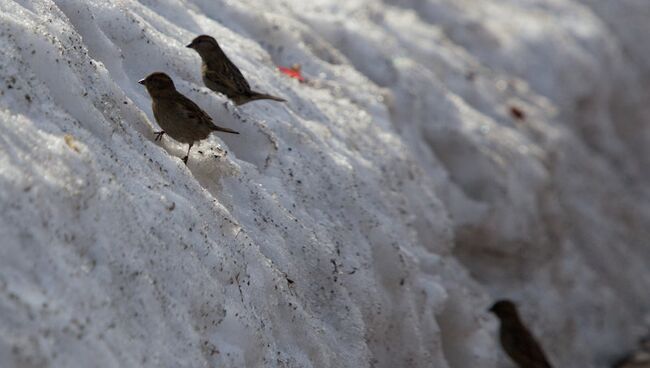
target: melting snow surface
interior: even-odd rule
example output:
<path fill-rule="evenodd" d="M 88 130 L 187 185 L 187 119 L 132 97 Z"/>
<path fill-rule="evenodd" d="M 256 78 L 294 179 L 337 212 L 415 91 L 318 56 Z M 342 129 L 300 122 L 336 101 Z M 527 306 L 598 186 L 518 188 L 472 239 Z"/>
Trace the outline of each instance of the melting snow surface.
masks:
<path fill-rule="evenodd" d="M 524 317 L 557 367 L 608 367 L 645 332 L 650 302 L 650 92 L 650 4 L 645 0 L 316 0 L 112 0 L 0 0 L 0 366 L 10 367 L 511 367 L 496 340 L 497 321 L 485 311 L 494 299 L 508 297 L 518 302 Z M 168 138 L 156 143 L 149 96 L 137 81 L 155 70 L 170 74 L 180 91 L 198 103 L 219 124 L 242 132 L 237 137 L 215 134 L 194 148 L 187 167 L 180 161 L 186 147 Z M 201 84 L 199 55 L 183 46 L 199 33 L 215 36 L 255 89 L 287 98 L 288 104 L 260 101 L 237 107 Z M 276 68 L 300 63 L 306 84 L 285 76 Z"/>

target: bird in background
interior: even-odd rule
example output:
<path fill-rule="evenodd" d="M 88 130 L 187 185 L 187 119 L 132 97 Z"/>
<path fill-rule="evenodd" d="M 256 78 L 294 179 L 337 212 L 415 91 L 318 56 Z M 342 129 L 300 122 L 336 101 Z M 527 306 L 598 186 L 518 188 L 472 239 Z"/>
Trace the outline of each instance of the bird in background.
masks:
<path fill-rule="evenodd" d="M 500 340 L 503 348 L 512 360 L 521 368 L 552 368 L 543 350 L 531 333 L 521 320 L 516 306 L 512 301 L 506 300 L 499 300 L 489 310 L 499 318 L 500 322 Z"/>
<path fill-rule="evenodd" d="M 251 101 L 267 99 L 282 102 L 287 102 L 284 99 L 264 93 L 253 91 L 241 72 L 227 56 L 214 38 L 206 35 L 197 36 L 187 47 L 193 49 L 199 54 L 202 60 L 201 73 L 204 84 L 211 90 L 222 93 L 238 105 L 242 105 Z"/>
<path fill-rule="evenodd" d="M 166 73 L 156 72 L 137 82 L 145 86 L 152 100 L 152 108 L 155 119 L 163 131 L 156 132 L 156 141 L 160 140 L 165 133 L 180 142 L 189 144 L 188 151 L 182 162 L 187 163 L 190 151 L 195 142 L 207 138 L 212 131 L 220 131 L 235 134 L 240 134 L 236 131 L 215 125 L 210 116 L 192 101 L 177 91 L 171 78 Z"/>

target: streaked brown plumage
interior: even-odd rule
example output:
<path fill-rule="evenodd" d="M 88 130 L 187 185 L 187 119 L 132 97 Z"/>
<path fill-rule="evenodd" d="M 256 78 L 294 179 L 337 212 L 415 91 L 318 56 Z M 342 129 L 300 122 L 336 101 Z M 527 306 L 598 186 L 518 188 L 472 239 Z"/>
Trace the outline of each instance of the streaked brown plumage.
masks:
<path fill-rule="evenodd" d="M 187 155 L 182 159 L 186 164 L 194 142 L 207 138 L 212 131 L 220 131 L 235 134 L 240 134 L 236 131 L 215 125 L 212 121 L 211 117 L 192 101 L 177 91 L 171 78 L 164 73 L 157 72 L 151 74 L 138 82 L 146 87 L 152 99 L 152 108 L 155 119 L 163 131 L 156 133 L 156 140 L 160 140 L 163 134 L 167 134 L 179 142 L 189 144 Z"/>
<path fill-rule="evenodd" d="M 287 102 L 284 99 L 264 93 L 253 91 L 241 72 L 227 56 L 214 38 L 206 35 L 202 35 L 195 38 L 187 47 L 195 50 L 200 56 L 202 60 L 201 72 L 204 83 L 207 87 L 214 91 L 224 94 L 236 104 L 241 105 L 255 100 L 268 99 L 283 102 Z"/>
<path fill-rule="evenodd" d="M 500 320 L 500 340 L 503 348 L 513 361 L 521 368 L 552 368 L 542 349 L 528 329 L 523 323 L 520 318 L 516 307 L 514 303 L 508 300 L 499 300 L 488 310 L 495 314 Z"/>

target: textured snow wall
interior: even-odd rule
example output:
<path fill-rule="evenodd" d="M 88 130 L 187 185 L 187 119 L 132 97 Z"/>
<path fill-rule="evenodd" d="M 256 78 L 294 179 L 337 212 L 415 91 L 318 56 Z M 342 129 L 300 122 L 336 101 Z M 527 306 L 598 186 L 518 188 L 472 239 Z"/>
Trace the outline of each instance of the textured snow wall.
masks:
<path fill-rule="evenodd" d="M 495 298 L 509 297 L 519 303 L 524 316 L 557 367 L 608 367 L 646 332 L 650 302 L 650 170 L 650 45 L 650 4 L 645 0 L 394 0 L 390 1 L 142 0 L 0 0 L 0 366 L 10 367 L 512 367 L 497 344 L 495 319 L 485 311 Z M 219 124 L 241 131 L 241 136 L 213 135 L 194 149 L 187 167 L 180 161 L 186 147 L 167 138 L 154 143 L 150 98 L 137 80 L 154 71 L 164 71 Z M 236 108 L 201 84 L 198 55 L 183 45 L 203 33 L 215 36 L 255 89 L 285 97 L 289 103 L 255 102 Z M 275 66 L 299 63 L 310 83 L 302 84 L 279 73 Z"/>

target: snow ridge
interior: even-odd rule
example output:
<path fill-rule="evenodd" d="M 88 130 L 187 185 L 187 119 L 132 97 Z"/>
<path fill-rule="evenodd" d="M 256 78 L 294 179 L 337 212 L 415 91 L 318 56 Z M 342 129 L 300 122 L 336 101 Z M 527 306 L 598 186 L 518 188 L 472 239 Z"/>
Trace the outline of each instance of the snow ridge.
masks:
<path fill-rule="evenodd" d="M 650 51 L 642 40 L 648 33 L 646 1 L 492 0 L 281 1 L 175 0 L 0 0 L 0 311 L 0 365 L 10 367 L 198 367 L 508 367 L 495 335 L 496 321 L 486 310 L 495 298 L 513 298 L 557 367 L 607 367 L 645 332 L 650 284 L 650 203 L 648 167 L 650 132 Z M 213 135 L 193 148 L 188 167 L 180 160 L 186 148 L 167 137 L 154 143 L 155 124 L 146 90 L 136 82 L 154 70 L 170 74 L 179 90 L 203 108 L 218 124 L 239 130 L 240 136 Z M 213 35 L 254 88 L 289 100 L 287 104 L 259 101 L 236 107 L 201 84 L 199 55 L 183 46 L 198 34 Z M 301 65 L 307 84 L 278 73 L 276 66 Z"/>

